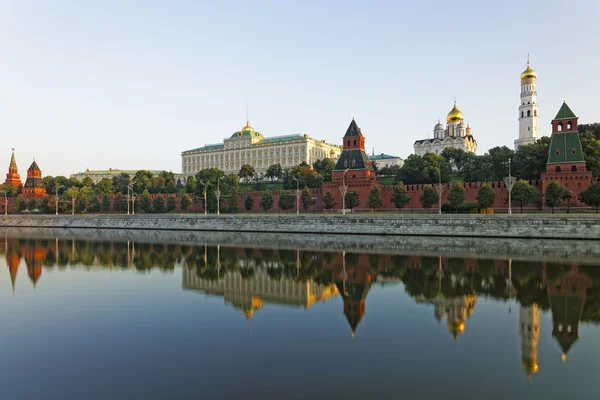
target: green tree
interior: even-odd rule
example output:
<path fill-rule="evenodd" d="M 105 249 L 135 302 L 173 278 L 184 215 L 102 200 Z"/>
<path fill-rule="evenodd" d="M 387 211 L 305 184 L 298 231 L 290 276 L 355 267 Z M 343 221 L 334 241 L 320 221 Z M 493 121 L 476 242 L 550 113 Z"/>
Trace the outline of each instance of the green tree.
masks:
<path fill-rule="evenodd" d="M 520 179 L 531 180 L 539 179 L 542 173 L 546 171 L 550 141 L 550 137 L 543 136 L 533 144 L 520 146 L 515 153 L 514 158 L 512 161 L 512 174 Z"/>
<path fill-rule="evenodd" d="M 190 207 L 192 203 L 192 199 L 187 193 L 182 196 L 181 201 L 180 207 L 182 211 L 187 211 Z"/>
<path fill-rule="evenodd" d="M 420 201 L 424 208 L 427 210 L 431 209 L 433 205 L 437 203 L 439 201 L 439 197 L 437 191 L 433 188 L 431 186 L 427 186 L 423 189 L 423 193 L 420 198 Z"/>
<path fill-rule="evenodd" d="M 560 206 L 562 201 L 566 200 L 570 196 L 569 191 L 560 185 L 560 182 L 556 181 L 552 181 L 547 185 L 545 193 L 545 205 L 551 208 L 553 214 L 555 208 Z"/>
<path fill-rule="evenodd" d="M 450 205 L 454 210 L 458 210 L 463 204 L 465 199 L 465 190 L 462 185 L 454 184 L 450 190 L 448 194 L 448 200 Z"/>
<path fill-rule="evenodd" d="M 376 212 L 376 209 L 382 206 L 383 202 L 382 203 L 381 191 L 379 187 L 379 186 L 374 185 L 376 186 L 373 186 L 369 194 L 367 204 L 369 208 L 373 209 L 373 212 Z"/>
<path fill-rule="evenodd" d="M 170 195 L 167 199 L 166 206 L 166 211 L 169 212 L 175 211 L 177 208 L 177 199 L 174 195 Z"/>
<path fill-rule="evenodd" d="M 147 213 L 151 211 L 152 209 L 152 202 L 148 189 L 145 189 L 140 196 L 137 197 L 138 205 L 139 209 Z M 127 199 L 125 199 L 125 209 L 127 205 L 126 203 Z"/>
<path fill-rule="evenodd" d="M 85 177 L 84 177 L 81 183 L 82 185 L 82 187 L 90 187 L 90 188 L 94 187 L 94 183 L 91 177 L 87 176 Z"/>
<path fill-rule="evenodd" d="M 248 180 L 255 176 L 255 168 L 251 165 L 247 164 L 243 164 L 245 165 L 242 165 L 238 173 L 238 177 L 243 180 Z"/>
<path fill-rule="evenodd" d="M 89 206 L 89 208 L 88 210 L 95 213 L 100 212 L 102 207 L 99 199 L 97 196 L 93 196 Z"/>
<path fill-rule="evenodd" d="M 294 208 L 295 204 L 295 195 L 289 192 L 282 192 L 279 197 L 278 204 L 278 205 L 280 209 L 286 212 L 291 209 Z"/>
<path fill-rule="evenodd" d="M 163 213 L 165 210 L 165 202 L 163 197 L 161 196 L 156 196 L 152 201 L 152 212 L 157 213 Z"/>
<path fill-rule="evenodd" d="M 164 192 L 167 193 L 175 193 L 178 191 L 177 184 L 175 178 L 175 174 L 172 172 L 163 170 L 159 174 L 159 178 L 161 178 L 164 182 Z"/>
<path fill-rule="evenodd" d="M 113 182 L 111 179 L 107 178 L 102 178 L 98 183 L 95 188 L 95 190 L 96 194 L 101 195 L 108 195 L 113 193 Z"/>
<path fill-rule="evenodd" d="M 451 170 L 449 162 L 443 156 L 430 153 L 428 153 L 421 157 L 413 154 L 406 159 L 397 176 L 396 177 L 396 182 L 403 182 L 407 184 L 437 183 L 440 179 L 439 174 L 441 170 L 441 181 L 445 183 L 448 182 Z"/>
<path fill-rule="evenodd" d="M 217 206 L 216 196 L 217 184 L 221 193 L 220 200 L 220 212 L 229 213 L 238 211 L 237 195 L 239 187 L 239 177 L 235 174 L 226 174 L 222 171 L 216 168 L 202 170 L 197 173 L 195 178 L 196 184 L 196 194 L 204 199 L 204 187 L 202 183 L 207 184 L 207 203 L 206 207 L 209 212 L 216 212 Z"/>
<path fill-rule="evenodd" d="M 273 180 L 278 180 L 282 179 L 283 175 L 283 171 L 281 165 L 278 163 L 269 166 L 266 171 L 265 176 L 266 177 Z"/>
<path fill-rule="evenodd" d="M 593 176 L 597 178 L 600 177 L 600 141 L 596 135 L 595 131 L 589 130 L 580 133 L 580 139 L 584 156 L 586 163 L 586 168 L 591 171 Z M 599 123 L 594 125 L 600 125 Z"/>
<path fill-rule="evenodd" d="M 515 155 L 515 151 L 511 149 L 506 146 L 498 146 L 500 147 L 495 147 L 488 150 L 489 159 L 489 163 L 490 169 L 489 168 L 490 180 L 495 181 L 502 181 L 504 177 L 508 176 L 508 159 L 514 159 Z"/>
<path fill-rule="evenodd" d="M 149 193 L 153 193 L 152 186 L 152 180 L 153 176 L 151 172 L 146 170 L 138 170 L 132 179 L 134 193 L 142 193 L 147 189 Z"/>
<path fill-rule="evenodd" d="M 283 178 L 283 185 L 285 189 L 296 189 L 297 185 L 299 187 L 318 188 L 322 186 L 322 177 L 306 163 L 302 163 L 285 171 Z"/>
<path fill-rule="evenodd" d="M 409 203 L 410 199 L 408 196 L 406 186 L 400 181 L 393 189 L 391 199 L 395 207 L 401 212 L 402 208 L 403 208 Z"/>
<path fill-rule="evenodd" d="M 0 184 L 0 193 L 6 193 L 7 198 L 8 197 L 16 197 L 19 193 L 19 189 L 18 187 L 14 185 L 10 185 Z"/>
<path fill-rule="evenodd" d="M 51 213 L 55 211 L 53 208 L 50 208 L 50 201 L 49 197 L 43 197 L 38 201 L 37 205 L 39 210 L 43 213 Z"/>
<path fill-rule="evenodd" d="M 153 176 L 150 180 L 150 186 L 149 191 L 153 194 L 166 193 L 167 191 L 166 185 L 166 181 L 163 177 L 159 175 L 160 176 Z M 173 181 L 172 189 L 174 189 L 174 183 Z"/>
<path fill-rule="evenodd" d="M 580 192 L 578 197 L 580 201 L 587 205 L 591 207 L 595 207 L 595 212 L 597 213 L 600 206 L 600 182 L 593 182 L 588 188 L 581 192 Z"/>
<path fill-rule="evenodd" d="M 488 185 L 484 185 L 479 188 L 478 192 L 477 201 L 478 207 L 481 209 L 486 209 L 492 207 L 494 203 L 495 199 L 495 191 Z"/>
<path fill-rule="evenodd" d="M 360 199 L 358 191 L 354 191 L 350 190 L 352 191 L 347 191 L 345 197 L 345 206 L 352 211 L 352 210 L 360 205 Z"/>
<path fill-rule="evenodd" d="M 27 210 L 32 211 L 37 209 L 37 202 L 33 197 L 32 199 L 28 200 L 26 206 Z"/>
<path fill-rule="evenodd" d="M 327 210 L 329 211 L 330 210 L 336 205 L 336 202 L 334 197 L 331 192 L 327 192 L 323 197 L 323 207 Z"/>
<path fill-rule="evenodd" d="M 274 199 L 271 191 L 267 190 L 263 192 L 260 203 L 260 207 L 263 211 L 268 212 L 268 210 L 272 209 L 272 208 L 274 204 Z"/>
<path fill-rule="evenodd" d="M 196 184 L 195 179 L 193 176 L 188 176 L 186 180 L 185 191 L 187 193 L 194 193 L 196 188 Z"/>
<path fill-rule="evenodd" d="M 101 204 L 102 209 L 100 209 L 104 212 L 106 212 L 110 211 L 110 203 L 111 205 L 110 199 L 108 195 L 104 195 L 102 199 L 102 206 Z"/>
<path fill-rule="evenodd" d="M 127 188 L 129 184 L 131 179 L 129 175 L 126 173 L 122 173 L 116 176 L 113 176 L 112 181 L 113 179 L 113 193 L 117 194 L 118 193 L 123 194 L 123 195 L 127 194 Z M 141 192 L 136 190 L 137 194 Z"/>
<path fill-rule="evenodd" d="M 518 180 L 514 185 L 511 194 L 511 201 L 520 207 L 520 212 L 523 213 L 523 207 L 533 204 L 536 200 L 538 196 L 536 190 L 529 183 L 524 180 Z"/>
<path fill-rule="evenodd" d="M 248 195 L 245 200 L 244 202 L 244 206 L 246 210 L 246 211 L 250 211 L 253 209 L 254 205 L 254 198 L 250 195 Z"/>
<path fill-rule="evenodd" d="M 23 211 L 26 207 L 26 204 L 24 200 L 20 197 L 16 197 L 14 200 L 13 205 L 13 209 L 15 212 L 19 212 Z"/>
<path fill-rule="evenodd" d="M 323 181 L 331 181 L 332 177 L 332 173 L 335 168 L 335 161 L 330 158 L 323 158 L 325 159 L 315 161 L 313 164 L 313 169 L 321 176 Z"/>
<path fill-rule="evenodd" d="M 301 203 L 302 207 L 305 211 L 309 208 L 313 201 L 312 198 L 312 194 L 310 190 L 306 187 L 304 187 L 304 188 L 301 192 Z"/>

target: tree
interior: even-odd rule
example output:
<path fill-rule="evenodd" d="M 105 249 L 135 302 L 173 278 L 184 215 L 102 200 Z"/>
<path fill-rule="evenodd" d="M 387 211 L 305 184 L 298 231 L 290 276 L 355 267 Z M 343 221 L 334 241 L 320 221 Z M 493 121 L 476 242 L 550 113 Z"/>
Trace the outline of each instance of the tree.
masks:
<path fill-rule="evenodd" d="M 422 157 L 413 154 L 408 157 L 405 161 L 399 172 L 396 176 L 396 182 L 403 182 L 407 184 L 437 183 L 439 180 L 439 174 L 441 170 L 441 181 L 445 183 L 450 181 L 449 180 L 451 169 L 449 162 L 442 156 L 431 153 L 427 153 Z"/>
<path fill-rule="evenodd" d="M 196 186 L 195 178 L 192 176 L 188 176 L 186 181 L 185 190 L 186 193 L 194 193 Z"/>
<path fill-rule="evenodd" d="M 531 180 L 535 180 L 539 179 L 542 173 L 546 171 L 550 141 L 550 137 L 543 136 L 533 144 L 520 146 L 515 153 L 514 158 L 512 161 L 512 174 L 520 179 Z"/>
<path fill-rule="evenodd" d="M 129 175 L 126 173 L 122 173 L 117 176 L 113 176 L 113 193 L 127 194 L 127 188 L 129 184 L 131 179 Z M 139 190 L 135 192 L 139 193 Z"/>
<path fill-rule="evenodd" d="M 327 192 L 323 197 L 323 207 L 327 210 L 329 211 L 330 210 L 336 205 L 336 202 L 334 197 L 331 192 Z"/>
<path fill-rule="evenodd" d="M 537 193 L 534 187 L 533 187 L 528 183 L 524 180 L 518 180 L 514 185 L 511 194 L 511 201 L 520 207 L 520 212 L 523 213 L 523 207 L 532 204 L 536 201 L 537 197 Z"/>
<path fill-rule="evenodd" d="M 87 176 L 85 177 L 84 177 L 81 183 L 82 185 L 82 187 L 88 187 L 92 188 L 94 185 L 94 183 L 91 177 Z"/>
<path fill-rule="evenodd" d="M 175 211 L 177 208 L 177 199 L 175 196 L 171 195 L 167 198 L 166 207 L 166 211 L 169 212 Z"/>
<path fill-rule="evenodd" d="M 345 206 L 351 210 L 352 213 L 352 210 L 360 205 L 360 200 L 359 193 L 356 191 L 347 191 L 345 197 Z"/>
<path fill-rule="evenodd" d="M 331 181 L 332 177 L 332 173 L 335 168 L 335 161 L 330 158 L 323 158 L 325 159 L 315 161 L 313 164 L 313 169 L 322 177 L 323 181 Z"/>
<path fill-rule="evenodd" d="M 26 206 L 27 210 L 32 211 L 37 209 L 37 202 L 33 197 L 32 199 L 28 200 Z"/>
<path fill-rule="evenodd" d="M 454 210 L 458 210 L 464 202 L 465 198 L 465 190 L 462 185 L 454 184 L 450 190 L 448 194 L 448 200 L 450 205 Z"/>
<path fill-rule="evenodd" d="M 192 199 L 187 193 L 182 196 L 181 201 L 180 207 L 182 211 L 187 211 L 190 207 L 192 203 Z"/>
<path fill-rule="evenodd" d="M 492 207 L 494 203 L 495 199 L 495 193 L 493 189 L 488 185 L 484 185 L 479 188 L 478 192 L 477 201 L 478 207 L 481 209 L 486 209 Z"/>
<path fill-rule="evenodd" d="M 310 190 L 306 187 L 304 187 L 304 188 L 301 192 L 301 203 L 302 207 L 305 211 L 309 208 L 313 201 L 312 198 L 312 194 Z"/>
<path fill-rule="evenodd" d="M 285 171 L 283 178 L 283 185 L 285 189 L 295 189 L 298 187 L 319 188 L 322 184 L 322 177 L 306 163 L 302 163 Z"/>
<path fill-rule="evenodd" d="M 295 195 L 289 192 L 282 192 L 280 195 L 278 202 L 278 205 L 280 209 L 287 212 L 289 210 L 295 207 Z"/>
<path fill-rule="evenodd" d="M 163 193 L 167 192 L 166 185 L 166 181 L 163 177 L 159 175 L 160 176 L 153 176 L 150 180 L 150 187 L 149 189 L 150 193 L 155 194 Z M 174 184 L 173 182 L 172 188 L 174 188 Z"/>
<path fill-rule="evenodd" d="M 265 177 L 266 177 L 273 180 L 279 180 L 283 177 L 283 173 L 281 165 L 278 163 L 276 164 L 270 165 L 267 169 L 265 173 Z"/>
<path fill-rule="evenodd" d="M 134 193 L 141 193 L 145 190 L 149 190 L 149 193 L 153 193 L 152 186 L 152 180 L 153 176 L 151 172 L 146 170 L 137 171 L 132 180 Z"/>
<path fill-rule="evenodd" d="M 98 183 L 95 188 L 95 190 L 96 194 L 101 195 L 108 195 L 113 193 L 113 182 L 111 179 L 107 178 L 102 178 Z"/>
<path fill-rule="evenodd" d="M 586 163 L 587 170 L 592 172 L 593 177 L 600 178 L 600 140 L 596 134 L 596 133 L 591 130 L 586 130 L 580 134 L 580 138 L 582 149 Z M 600 126 L 600 124 L 591 124 L 596 125 Z"/>
<path fill-rule="evenodd" d="M 399 209 L 400 212 L 409 202 L 410 200 L 407 194 L 407 190 L 405 186 L 401 181 L 393 189 L 391 199 L 395 207 Z"/>
<path fill-rule="evenodd" d="M 556 181 L 551 181 L 548 185 L 545 192 L 545 205 L 551 208 L 553 214 L 555 208 L 560 206 L 562 201 L 563 201 L 570 197 L 569 191 L 560 185 L 560 182 Z"/>
<path fill-rule="evenodd" d="M 273 207 L 274 203 L 274 199 L 271 191 L 267 190 L 263 192 L 260 203 L 260 207 L 263 211 L 267 212 Z"/>
<path fill-rule="evenodd" d="M 220 193 L 220 212 L 229 213 L 238 211 L 238 203 L 237 201 L 239 185 L 239 177 L 235 174 L 226 174 L 222 171 L 216 168 L 200 170 L 195 176 L 196 186 L 195 193 L 203 198 L 205 189 L 202 183 L 207 184 L 206 193 L 207 204 L 205 206 L 209 212 L 216 212 L 217 208 L 216 191 L 218 186 Z"/>
<path fill-rule="evenodd" d="M 110 199 L 108 195 L 104 195 L 102 199 L 102 206 L 101 204 L 102 209 L 100 209 L 104 212 L 106 212 L 110 211 Z"/>
<path fill-rule="evenodd" d="M 25 201 L 20 197 L 16 197 L 14 200 L 13 205 L 13 209 L 15 212 L 19 212 L 23 211 L 26 207 Z"/>
<path fill-rule="evenodd" d="M 163 213 L 165 210 L 165 202 L 162 196 L 159 195 L 152 200 L 152 212 L 157 213 Z"/>
<path fill-rule="evenodd" d="M 142 193 L 138 198 L 139 205 L 138 207 L 143 211 L 147 213 L 151 211 L 152 207 L 152 202 L 148 189 L 145 189 Z"/>
<path fill-rule="evenodd" d="M 243 180 L 248 180 L 253 177 L 254 177 L 255 173 L 255 169 L 252 165 L 246 164 L 245 164 L 241 166 L 241 167 L 238 174 L 239 178 Z"/>
<path fill-rule="evenodd" d="M 93 196 L 88 209 L 91 212 L 100 212 L 102 207 L 99 199 L 97 196 Z"/>
<path fill-rule="evenodd" d="M 374 185 L 376 186 L 373 186 L 369 194 L 367 203 L 368 207 L 373 209 L 373 212 L 375 212 L 377 208 L 381 207 L 383 203 L 381 195 L 381 191 L 379 187 L 379 186 Z"/>
<path fill-rule="evenodd" d="M 434 189 L 430 186 L 426 186 L 423 191 L 423 193 L 420 198 L 420 201 L 424 208 L 427 210 L 431 209 L 433 205 L 439 201 L 439 196 L 436 190 Z"/>
<path fill-rule="evenodd" d="M 254 205 L 254 198 L 250 195 L 248 195 L 245 200 L 244 202 L 244 206 L 246 210 L 246 211 L 250 211 L 253 209 Z"/>
<path fill-rule="evenodd" d="M 597 213 L 600 206 L 600 182 L 594 182 L 585 190 L 579 193 L 579 200 L 585 204 L 591 207 L 595 207 L 595 212 Z"/>

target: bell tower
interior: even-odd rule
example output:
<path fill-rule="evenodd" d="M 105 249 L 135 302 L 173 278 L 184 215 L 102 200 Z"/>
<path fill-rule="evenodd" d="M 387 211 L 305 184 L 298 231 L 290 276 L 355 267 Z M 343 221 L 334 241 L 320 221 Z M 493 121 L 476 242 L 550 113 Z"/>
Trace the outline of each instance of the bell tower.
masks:
<path fill-rule="evenodd" d="M 528 58 L 526 70 L 522 73 L 520 78 L 521 82 L 521 88 L 519 112 L 519 137 L 514 143 L 516 149 L 523 145 L 535 143 L 540 138 L 539 127 L 539 106 L 537 102 L 537 91 L 536 87 L 537 79 L 537 72 L 530 67 L 530 63 Z"/>

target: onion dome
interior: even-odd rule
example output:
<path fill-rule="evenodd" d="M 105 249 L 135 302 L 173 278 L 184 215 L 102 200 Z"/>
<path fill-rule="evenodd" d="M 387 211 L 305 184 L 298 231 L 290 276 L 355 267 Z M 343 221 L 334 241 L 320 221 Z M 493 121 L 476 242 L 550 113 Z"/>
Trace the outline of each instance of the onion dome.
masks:
<path fill-rule="evenodd" d="M 252 126 L 251 127 L 248 120 L 246 124 L 240 131 L 234 133 L 231 137 L 231 139 L 241 138 L 246 137 L 262 137 L 262 134 L 254 129 Z"/>
<path fill-rule="evenodd" d="M 537 72 L 531 68 L 530 67 L 529 63 L 528 62 L 526 70 L 522 72 L 521 76 L 521 80 L 524 80 L 528 78 L 537 78 Z"/>
<path fill-rule="evenodd" d="M 439 122 L 434 126 L 434 131 L 440 130 L 444 130 L 445 129 L 443 125 Z"/>
<path fill-rule="evenodd" d="M 472 136 L 472 128 L 469 126 L 467 126 L 466 131 L 466 135 L 468 136 Z"/>
<path fill-rule="evenodd" d="M 462 112 L 458 109 L 455 101 L 453 109 L 448 113 L 447 118 L 447 122 L 451 122 L 462 121 L 464 120 L 464 116 Z"/>

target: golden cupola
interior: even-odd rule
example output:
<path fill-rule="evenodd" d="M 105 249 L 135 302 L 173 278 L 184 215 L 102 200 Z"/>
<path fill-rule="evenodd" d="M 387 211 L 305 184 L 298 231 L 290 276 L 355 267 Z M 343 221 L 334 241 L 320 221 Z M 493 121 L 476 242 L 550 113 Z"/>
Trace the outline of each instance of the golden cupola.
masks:
<path fill-rule="evenodd" d="M 529 62 L 528 62 L 526 70 L 523 71 L 521 75 L 521 79 L 522 81 L 527 79 L 530 78 L 537 78 L 537 72 L 531 68 Z"/>
<path fill-rule="evenodd" d="M 455 102 L 453 107 L 451 111 L 448 113 L 447 117 L 447 121 L 448 123 L 453 122 L 462 121 L 464 120 L 464 116 L 462 112 L 458 109 Z"/>

